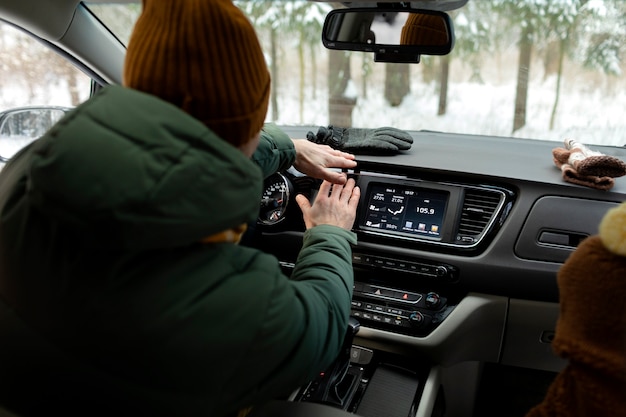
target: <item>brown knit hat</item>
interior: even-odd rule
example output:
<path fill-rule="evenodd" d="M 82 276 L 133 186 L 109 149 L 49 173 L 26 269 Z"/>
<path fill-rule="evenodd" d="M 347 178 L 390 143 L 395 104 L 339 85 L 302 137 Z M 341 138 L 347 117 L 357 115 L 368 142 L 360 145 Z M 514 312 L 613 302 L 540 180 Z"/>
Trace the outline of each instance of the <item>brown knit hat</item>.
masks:
<path fill-rule="evenodd" d="M 247 17 L 229 0 L 143 0 L 143 10 L 135 26 L 129 42 L 124 69 L 124 85 L 156 96 L 175 105 L 202 122 L 226 141 L 237 147 L 249 141 L 261 130 L 267 113 L 270 88 L 270 77 L 261 47 L 255 31 Z"/>
<path fill-rule="evenodd" d="M 442 22 L 441 17 L 424 13 L 410 13 L 402 29 L 400 43 L 403 45 L 445 45 L 449 40 L 446 28 Z"/>

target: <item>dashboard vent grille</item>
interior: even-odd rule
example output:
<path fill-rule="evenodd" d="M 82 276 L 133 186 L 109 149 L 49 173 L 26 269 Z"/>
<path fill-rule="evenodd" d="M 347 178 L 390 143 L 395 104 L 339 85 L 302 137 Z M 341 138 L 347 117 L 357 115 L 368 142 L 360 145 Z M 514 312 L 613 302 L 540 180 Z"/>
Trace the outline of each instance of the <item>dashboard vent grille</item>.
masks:
<path fill-rule="evenodd" d="M 498 193 L 486 190 L 474 189 L 466 189 L 458 233 L 460 240 L 470 244 L 477 239 L 486 229 L 490 223 L 500 203 L 502 196 Z"/>

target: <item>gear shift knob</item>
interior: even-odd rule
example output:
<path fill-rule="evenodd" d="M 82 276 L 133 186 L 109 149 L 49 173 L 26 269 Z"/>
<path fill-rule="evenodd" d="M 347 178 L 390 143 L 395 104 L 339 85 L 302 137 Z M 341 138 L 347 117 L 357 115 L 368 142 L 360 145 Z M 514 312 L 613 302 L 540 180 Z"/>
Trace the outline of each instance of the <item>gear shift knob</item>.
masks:
<path fill-rule="evenodd" d="M 361 324 L 354 317 L 350 317 L 341 349 L 338 356 L 328 369 L 314 383 L 316 388 L 307 401 L 317 402 L 329 404 L 341 408 L 345 408 L 355 389 L 358 384 L 358 378 L 350 374 L 350 378 L 346 378 L 350 366 L 351 350 L 354 338 L 358 332 Z"/>
<path fill-rule="evenodd" d="M 346 340 L 349 336 L 352 341 L 353 338 L 358 332 L 360 328 L 360 324 L 358 320 L 352 316 L 350 316 L 348 324 L 348 328 L 346 336 Z M 351 347 L 352 343 L 350 343 Z"/>

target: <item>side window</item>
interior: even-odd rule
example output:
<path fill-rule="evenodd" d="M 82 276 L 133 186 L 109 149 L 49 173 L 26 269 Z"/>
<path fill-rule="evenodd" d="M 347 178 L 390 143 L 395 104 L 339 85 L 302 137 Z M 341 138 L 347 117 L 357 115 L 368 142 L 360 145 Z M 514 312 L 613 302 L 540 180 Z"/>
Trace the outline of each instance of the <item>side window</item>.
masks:
<path fill-rule="evenodd" d="M 18 150 L 40 136 L 67 111 L 87 99 L 90 93 L 90 78 L 56 53 L 28 35 L 10 25 L 0 22 L 0 163 L 12 157 Z"/>
<path fill-rule="evenodd" d="M 0 22 L 0 111 L 15 107 L 33 105 L 75 106 L 89 97 L 90 91 L 90 78 L 56 53 L 31 37 L 10 25 Z"/>

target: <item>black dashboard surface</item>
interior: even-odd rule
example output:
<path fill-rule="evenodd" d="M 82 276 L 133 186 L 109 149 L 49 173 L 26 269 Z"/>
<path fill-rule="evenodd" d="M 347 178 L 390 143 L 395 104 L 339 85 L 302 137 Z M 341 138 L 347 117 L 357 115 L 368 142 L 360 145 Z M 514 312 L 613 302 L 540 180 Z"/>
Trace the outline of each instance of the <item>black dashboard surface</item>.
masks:
<path fill-rule="evenodd" d="M 561 145 L 557 142 L 443 133 L 413 130 L 414 144 L 410 150 L 393 156 L 357 155 L 358 166 L 347 174 L 360 178 L 375 178 L 375 182 L 392 182 L 441 189 L 453 197 L 447 204 L 457 205 L 458 217 L 449 221 L 457 221 L 465 207 L 453 198 L 462 199 L 467 187 L 505 190 L 507 197 L 487 238 L 472 250 L 438 244 L 447 237 L 432 234 L 431 238 L 412 240 L 406 236 L 385 236 L 369 233 L 362 220 L 371 206 L 371 194 L 363 189 L 358 215 L 361 219 L 354 225 L 359 241 L 355 248 L 355 279 L 375 282 L 414 291 L 438 290 L 452 297 L 475 292 L 539 301 L 558 301 L 556 272 L 582 238 L 596 233 L 599 222 L 607 210 L 626 200 L 626 178 L 617 178 L 611 191 L 602 191 L 565 182 L 552 160 L 552 149 Z M 275 255 L 285 264 L 294 263 L 303 229 L 297 204 L 292 204 L 286 214 L 286 221 L 257 230 L 256 245 Z M 591 145 L 591 149 L 626 160 L 626 149 Z M 293 138 L 304 138 L 309 130 L 318 129 L 312 127 L 281 127 Z M 380 264 L 362 264 L 362 256 L 369 256 Z M 436 266 L 445 265 L 449 274 L 437 274 Z M 412 268 L 424 266 L 423 274 L 408 270 L 407 263 Z M 456 231 L 448 230 L 450 242 L 457 238 Z M 457 189 L 463 190 L 457 197 Z"/>

